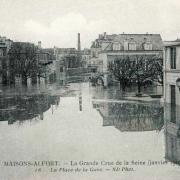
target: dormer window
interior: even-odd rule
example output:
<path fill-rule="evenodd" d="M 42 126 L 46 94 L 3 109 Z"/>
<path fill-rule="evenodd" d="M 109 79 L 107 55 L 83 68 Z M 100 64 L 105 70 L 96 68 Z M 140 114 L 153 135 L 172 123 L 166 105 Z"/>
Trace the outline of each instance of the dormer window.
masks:
<path fill-rule="evenodd" d="M 121 50 L 121 44 L 117 42 L 116 42 L 114 43 L 113 44 L 113 51 L 116 51 Z"/>
<path fill-rule="evenodd" d="M 152 50 L 152 43 L 148 42 L 144 43 L 144 50 Z"/>
<path fill-rule="evenodd" d="M 128 45 L 128 49 L 131 50 L 136 50 L 136 43 L 134 42 L 130 42 Z"/>
<path fill-rule="evenodd" d="M 126 40 L 124 40 L 124 50 L 128 50 L 128 41 Z"/>

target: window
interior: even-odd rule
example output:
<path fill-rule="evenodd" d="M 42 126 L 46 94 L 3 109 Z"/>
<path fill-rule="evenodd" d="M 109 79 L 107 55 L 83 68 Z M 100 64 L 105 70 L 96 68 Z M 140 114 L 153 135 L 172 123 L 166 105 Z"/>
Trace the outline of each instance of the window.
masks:
<path fill-rule="evenodd" d="M 121 46 L 120 43 L 113 43 L 113 48 L 114 52 L 116 50 L 121 50 Z"/>
<path fill-rule="evenodd" d="M 171 47 L 170 50 L 170 63 L 171 69 L 176 69 L 176 48 L 175 47 Z"/>
<path fill-rule="evenodd" d="M 128 41 L 126 39 L 124 42 L 124 50 L 128 50 Z"/>
<path fill-rule="evenodd" d="M 170 91 L 171 95 L 170 93 L 171 97 L 171 122 L 175 123 L 176 121 L 176 89 L 175 85 L 170 85 Z"/>
<path fill-rule="evenodd" d="M 136 44 L 134 43 L 129 43 L 129 48 L 128 46 L 129 50 L 136 50 Z"/>
<path fill-rule="evenodd" d="M 60 72 L 63 72 L 63 67 L 60 67 Z"/>
<path fill-rule="evenodd" d="M 150 43 L 144 43 L 144 50 L 152 50 L 152 44 Z"/>
<path fill-rule="evenodd" d="M 96 52 L 94 51 L 92 51 L 92 57 L 96 57 Z"/>

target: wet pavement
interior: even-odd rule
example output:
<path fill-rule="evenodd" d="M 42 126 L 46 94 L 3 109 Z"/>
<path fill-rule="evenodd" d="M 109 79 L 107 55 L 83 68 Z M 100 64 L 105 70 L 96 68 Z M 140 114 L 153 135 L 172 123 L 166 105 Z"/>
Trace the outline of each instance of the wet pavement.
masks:
<path fill-rule="evenodd" d="M 178 131 L 179 123 L 167 121 L 168 115 L 164 119 L 164 107 L 159 100 L 151 101 L 139 101 L 133 99 L 129 100 L 123 97 L 118 88 L 108 89 L 104 89 L 101 87 L 93 87 L 88 83 L 73 83 L 62 87 L 55 84 L 38 87 L 16 89 L 11 88 L 4 93 L 0 93 L 0 151 L 1 153 L 0 158 L 1 162 L 8 161 L 40 161 L 44 160 L 75 161 L 115 161 L 119 160 L 126 161 L 157 161 L 159 162 L 167 160 L 174 161 L 179 161 L 180 157 L 178 156 L 180 137 L 177 132 L 173 133 L 176 128 Z M 178 165 L 169 163 L 168 165 L 137 166 L 133 172 L 95 172 L 87 174 L 61 174 L 56 173 L 52 174 L 47 171 L 39 173 L 34 173 L 34 168 L 20 167 L 1 167 L 0 179 L 4 180 L 8 179 L 40 179 L 40 177 L 44 179 L 59 179 L 60 176 L 63 179 L 104 179 L 102 178 L 113 179 L 170 179 L 174 180 L 180 178 L 180 169 Z"/>

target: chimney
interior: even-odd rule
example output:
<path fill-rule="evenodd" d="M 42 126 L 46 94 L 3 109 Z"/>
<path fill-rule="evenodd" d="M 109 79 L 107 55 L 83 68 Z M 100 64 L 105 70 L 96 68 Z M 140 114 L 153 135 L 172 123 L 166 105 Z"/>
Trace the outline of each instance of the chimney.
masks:
<path fill-rule="evenodd" d="M 41 49 L 41 41 L 38 41 L 38 49 Z"/>
<path fill-rule="evenodd" d="M 80 51 L 81 51 L 81 46 L 80 37 L 80 33 L 78 33 L 78 42 L 77 47 L 78 45 L 77 50 Z"/>
<path fill-rule="evenodd" d="M 106 32 L 104 32 L 104 39 L 106 39 Z"/>

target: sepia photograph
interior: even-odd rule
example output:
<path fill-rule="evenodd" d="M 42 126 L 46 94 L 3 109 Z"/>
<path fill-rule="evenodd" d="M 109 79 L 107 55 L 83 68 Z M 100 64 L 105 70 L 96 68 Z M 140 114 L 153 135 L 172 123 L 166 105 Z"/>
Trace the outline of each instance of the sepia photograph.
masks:
<path fill-rule="evenodd" d="M 45 0 L 0 0 L 0 149 L 0 180 L 176 180 L 180 179 L 180 21 L 180 2 L 175 0 Z"/>

